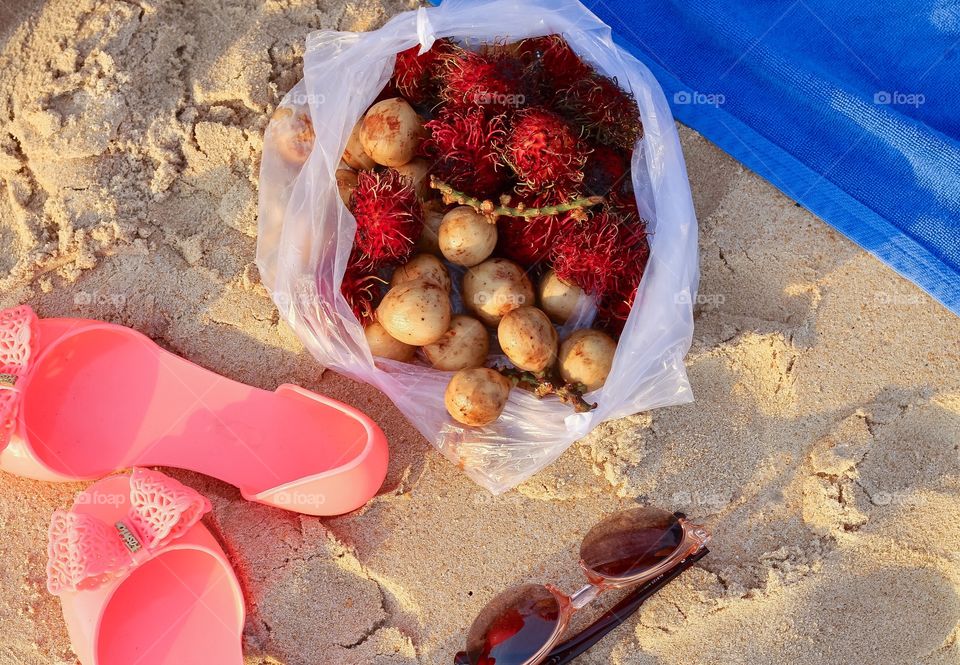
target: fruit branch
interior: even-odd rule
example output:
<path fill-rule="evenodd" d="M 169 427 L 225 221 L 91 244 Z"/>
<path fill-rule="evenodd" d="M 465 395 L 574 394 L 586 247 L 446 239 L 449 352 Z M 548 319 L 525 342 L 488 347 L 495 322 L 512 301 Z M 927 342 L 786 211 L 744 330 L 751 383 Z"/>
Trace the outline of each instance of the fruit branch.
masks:
<path fill-rule="evenodd" d="M 431 175 L 430 186 L 441 193 L 446 204 L 455 203 L 468 206 L 485 216 L 492 224 L 500 217 L 521 217 L 525 218 L 551 216 L 570 211 L 581 211 L 595 206 L 605 201 L 603 196 L 594 196 L 579 198 L 560 204 L 536 208 L 526 206 L 522 203 L 515 207 L 509 206 L 510 198 L 507 194 L 503 196 L 499 206 L 490 200 L 482 200 L 457 190 L 447 183 Z"/>
<path fill-rule="evenodd" d="M 571 405 L 577 413 L 589 412 L 597 407 L 596 403 L 591 404 L 582 397 L 587 388 L 581 383 L 574 384 L 566 383 L 537 373 L 506 367 L 496 367 L 497 371 L 510 380 L 514 386 L 531 392 L 539 399 L 551 394 L 556 396 L 563 402 Z"/>

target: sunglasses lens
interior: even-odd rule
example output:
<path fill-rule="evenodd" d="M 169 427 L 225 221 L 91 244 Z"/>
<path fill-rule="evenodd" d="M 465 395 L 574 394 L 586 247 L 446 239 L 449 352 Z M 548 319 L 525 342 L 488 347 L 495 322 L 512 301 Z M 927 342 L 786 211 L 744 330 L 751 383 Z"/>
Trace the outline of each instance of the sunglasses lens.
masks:
<path fill-rule="evenodd" d="M 482 611 L 472 625 L 467 640 L 467 657 L 470 665 L 521 665 L 533 656 L 550 640 L 560 621 L 560 608 L 558 600 L 548 589 L 541 585 L 524 585 L 509 589 L 492 600 Z"/>
<path fill-rule="evenodd" d="M 580 554 L 585 566 L 603 577 L 624 578 L 640 574 L 662 562 L 677 550 L 683 538 L 683 528 L 677 517 L 669 512 L 652 508 L 637 508 L 613 515 L 598 524 L 589 531 L 581 546 Z"/>

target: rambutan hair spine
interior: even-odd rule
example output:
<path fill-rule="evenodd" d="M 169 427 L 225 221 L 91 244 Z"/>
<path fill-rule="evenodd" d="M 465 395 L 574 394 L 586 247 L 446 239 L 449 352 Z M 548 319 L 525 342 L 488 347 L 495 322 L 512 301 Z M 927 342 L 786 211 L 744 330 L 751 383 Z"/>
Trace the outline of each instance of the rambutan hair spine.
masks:
<path fill-rule="evenodd" d="M 499 148 L 506 139 L 506 117 L 502 114 L 490 114 L 480 107 L 462 109 L 452 108 L 442 108 L 435 118 L 424 125 L 428 135 L 421 146 L 421 153 L 434 162 L 433 172 L 441 179 L 457 189 L 470 191 L 473 195 L 484 198 L 494 197 L 511 187 L 510 172 L 501 162 Z"/>
<path fill-rule="evenodd" d="M 576 123 L 582 126 L 589 136 L 602 143 L 632 151 L 636 143 L 643 135 L 643 126 L 639 108 L 633 95 L 622 88 L 616 80 L 596 72 L 591 76 L 583 78 L 557 91 L 556 102 L 566 115 Z"/>
<path fill-rule="evenodd" d="M 521 59 L 527 68 L 528 75 L 539 82 L 546 98 L 553 98 L 554 91 L 567 87 L 576 81 L 593 75 L 593 68 L 584 62 L 569 45 L 562 35 L 553 34 L 540 37 L 527 38 L 518 43 L 516 48 Z"/>
<path fill-rule="evenodd" d="M 449 38 L 437 39 L 429 50 L 420 55 L 420 46 L 416 45 L 397 54 L 393 77 L 390 82 L 395 90 L 413 104 L 424 105 L 433 105 L 439 100 L 440 82 L 444 61 L 457 47 Z"/>
<path fill-rule="evenodd" d="M 608 210 L 602 210 L 562 235 L 555 243 L 551 257 L 554 270 L 560 279 L 575 284 L 598 299 L 602 299 L 611 293 L 628 291 L 638 285 L 645 269 L 649 253 L 645 225 L 629 218 L 623 218 Z"/>
<path fill-rule="evenodd" d="M 381 296 L 381 285 L 385 284 L 385 280 L 365 269 L 356 252 L 353 252 L 344 274 L 340 290 L 348 306 L 361 325 L 365 327 L 375 320 L 375 308 Z"/>
<path fill-rule="evenodd" d="M 357 185 L 351 196 L 349 208 L 356 220 L 357 226 L 354 245 L 357 254 L 355 262 L 359 268 L 373 271 L 381 267 L 405 261 L 412 254 L 423 228 L 423 208 L 417 196 L 413 181 L 392 168 L 379 171 L 360 171 L 357 176 Z"/>
<path fill-rule="evenodd" d="M 598 306 L 597 319 L 598 325 L 617 337 L 621 334 L 636 301 L 638 290 L 638 285 L 628 289 L 615 291 L 602 298 Z"/>
<path fill-rule="evenodd" d="M 562 117 L 543 107 L 534 107 L 517 112 L 512 119 L 510 130 L 502 149 L 502 159 L 516 174 L 524 188 L 537 191 L 553 187 L 574 188 L 582 182 L 584 175 L 583 170 L 592 149 L 579 137 L 579 132 Z"/>
<path fill-rule="evenodd" d="M 584 167 L 584 190 L 592 194 L 607 196 L 610 200 L 632 197 L 632 181 L 630 177 L 630 159 L 626 151 L 622 151 L 603 144 L 596 144 L 593 149 Z"/>
<path fill-rule="evenodd" d="M 479 52 L 454 46 L 445 53 L 441 62 L 441 75 L 440 98 L 446 106 L 453 108 L 483 107 L 493 113 L 509 112 L 530 104 L 539 98 L 538 92 L 528 79 L 526 69 L 520 58 L 508 49 L 493 45 Z"/>

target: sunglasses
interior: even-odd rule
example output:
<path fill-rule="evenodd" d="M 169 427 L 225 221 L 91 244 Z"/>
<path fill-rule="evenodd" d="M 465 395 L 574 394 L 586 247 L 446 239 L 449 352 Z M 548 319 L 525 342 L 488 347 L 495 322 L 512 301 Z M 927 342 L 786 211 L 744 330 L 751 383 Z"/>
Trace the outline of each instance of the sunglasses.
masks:
<path fill-rule="evenodd" d="M 570 596 L 551 585 L 527 584 L 511 588 L 490 601 L 475 619 L 467 635 L 466 650 L 455 655 L 454 665 L 561 665 L 573 660 L 630 617 L 644 601 L 708 553 L 706 545 L 710 538 L 704 527 L 693 524 L 683 514 L 645 507 L 628 510 L 612 515 L 596 525 L 588 532 L 580 547 L 580 563 L 589 583 Z M 585 607 L 605 591 L 640 585 L 582 632 L 560 644 L 574 612 Z"/>

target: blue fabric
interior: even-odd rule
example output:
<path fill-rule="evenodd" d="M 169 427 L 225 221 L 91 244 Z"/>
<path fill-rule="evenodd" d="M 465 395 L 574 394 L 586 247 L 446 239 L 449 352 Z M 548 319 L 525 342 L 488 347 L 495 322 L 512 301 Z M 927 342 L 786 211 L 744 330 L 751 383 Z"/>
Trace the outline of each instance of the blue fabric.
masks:
<path fill-rule="evenodd" d="M 691 126 L 815 214 L 929 292 L 957 314 L 960 309 L 960 0 L 941 0 L 583 0 L 614 32 L 615 40 L 643 61 L 659 80 L 678 119 Z"/>

